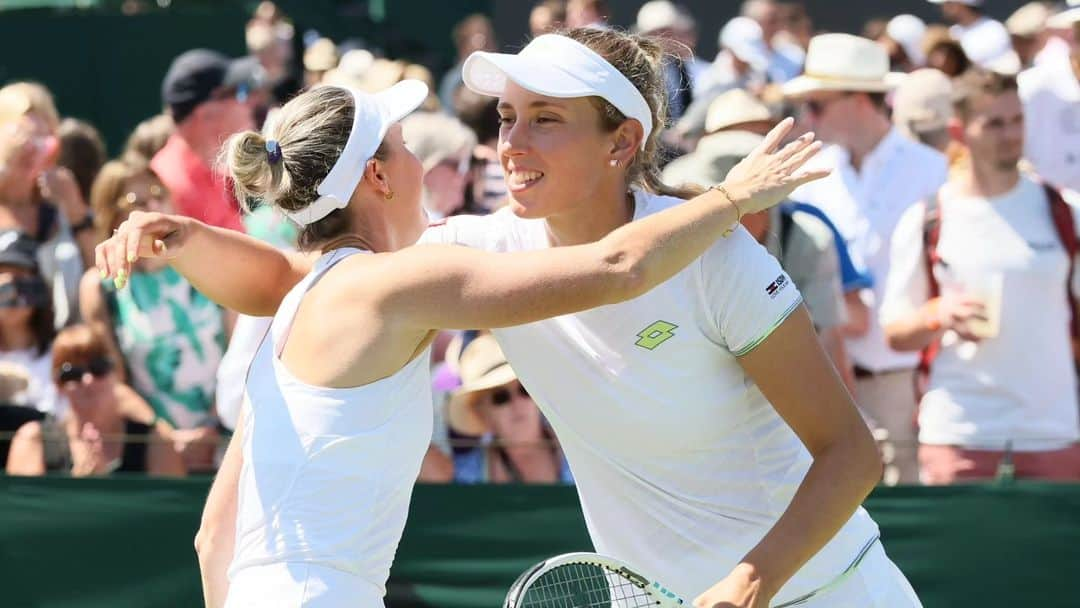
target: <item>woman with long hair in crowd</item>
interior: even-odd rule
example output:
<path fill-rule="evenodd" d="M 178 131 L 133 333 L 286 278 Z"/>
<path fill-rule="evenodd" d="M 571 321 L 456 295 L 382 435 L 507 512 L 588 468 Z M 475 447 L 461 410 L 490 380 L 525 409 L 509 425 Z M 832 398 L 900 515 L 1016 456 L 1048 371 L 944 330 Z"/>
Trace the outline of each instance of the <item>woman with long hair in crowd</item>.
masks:
<path fill-rule="evenodd" d="M 287 103 L 262 133 L 244 132 L 229 141 L 226 165 L 240 200 L 258 198 L 281 209 L 302 228 L 299 247 L 320 254 L 312 267 L 308 258 L 293 258 L 242 234 L 215 229 L 190 219 L 158 213 L 133 213 L 98 250 L 99 269 L 122 283 L 136 259 L 165 257 L 203 292 L 227 306 L 249 314 L 277 314 L 248 371 L 246 405 L 208 501 L 197 543 L 209 606 L 231 606 L 381 606 L 390 564 L 405 522 L 411 491 L 432 433 L 429 343 L 438 328 L 507 327 L 609 304 L 640 295 L 678 273 L 736 225 L 740 212 L 754 212 L 775 204 L 798 185 L 825 175 L 798 171 L 820 146 L 807 136 L 780 148 L 792 121 L 786 121 L 717 188 L 688 202 L 619 228 L 593 243 L 500 255 L 447 246 L 412 247 L 428 225 L 421 205 L 422 165 L 406 147 L 397 120 L 423 103 L 428 88 L 407 80 L 375 96 L 330 86 L 317 87 Z M 641 118 L 605 131 L 598 122 L 578 125 L 588 154 L 608 158 L 610 169 L 628 164 L 645 141 Z M 583 117 L 596 110 L 583 98 L 574 107 Z M 296 284 L 293 270 L 305 277 Z"/>

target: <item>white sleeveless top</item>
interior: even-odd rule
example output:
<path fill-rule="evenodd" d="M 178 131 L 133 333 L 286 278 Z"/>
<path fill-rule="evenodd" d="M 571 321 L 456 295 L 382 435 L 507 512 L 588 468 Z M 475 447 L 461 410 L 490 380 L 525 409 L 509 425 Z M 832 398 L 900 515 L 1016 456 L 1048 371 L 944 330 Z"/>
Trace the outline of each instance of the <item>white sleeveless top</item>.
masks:
<path fill-rule="evenodd" d="M 299 305 L 307 291 L 335 264 L 360 250 L 343 248 L 322 256 L 311 273 L 289 292 L 272 322 L 268 339 L 264 338 L 248 372 L 243 409 L 246 417 L 239 489 L 235 551 L 229 574 L 231 579 L 242 570 L 266 565 L 297 562 L 328 567 L 353 575 L 383 596 L 388 573 L 406 521 L 412 490 L 432 434 L 433 415 L 428 353 L 427 349 L 389 377 L 355 388 L 326 388 L 305 384 L 290 373 L 279 358 Z"/>

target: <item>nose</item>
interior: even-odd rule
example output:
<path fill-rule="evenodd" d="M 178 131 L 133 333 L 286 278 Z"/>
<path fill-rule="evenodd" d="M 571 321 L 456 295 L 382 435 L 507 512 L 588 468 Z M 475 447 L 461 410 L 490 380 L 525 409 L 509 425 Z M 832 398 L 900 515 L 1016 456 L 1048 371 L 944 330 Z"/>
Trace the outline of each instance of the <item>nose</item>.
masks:
<path fill-rule="evenodd" d="M 523 154 L 527 148 L 529 138 L 527 121 L 521 120 L 515 120 L 511 125 L 504 127 L 500 133 L 498 148 L 500 155 L 513 156 Z"/>

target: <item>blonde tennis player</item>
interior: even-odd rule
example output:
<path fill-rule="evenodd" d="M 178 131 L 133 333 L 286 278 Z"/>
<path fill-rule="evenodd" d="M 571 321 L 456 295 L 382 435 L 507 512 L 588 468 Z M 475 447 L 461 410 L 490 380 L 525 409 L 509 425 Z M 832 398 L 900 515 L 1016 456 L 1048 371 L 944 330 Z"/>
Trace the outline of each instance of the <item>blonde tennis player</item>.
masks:
<path fill-rule="evenodd" d="M 405 521 L 412 488 L 432 431 L 428 346 L 437 328 L 506 327 L 637 297 L 679 272 L 737 224 L 739 212 L 754 212 L 776 203 L 795 187 L 824 174 L 798 174 L 798 169 L 820 147 L 808 136 L 777 150 L 791 123 L 786 121 L 723 185 L 689 203 L 620 228 L 594 243 L 535 252 L 495 254 L 448 246 L 411 247 L 427 226 L 420 202 L 422 167 L 403 142 L 397 120 L 418 106 L 428 93 L 424 85 L 410 80 L 374 96 L 332 87 L 317 88 L 286 104 L 265 136 L 247 131 L 228 142 L 228 168 L 241 200 L 256 196 L 277 206 L 303 227 L 300 245 L 323 253 L 301 280 L 278 284 L 280 307 L 249 369 L 243 417 L 208 501 L 197 543 L 208 605 L 246 606 L 381 607 L 384 585 Z M 98 267 L 122 283 L 137 256 L 166 256 L 208 296 L 250 312 L 257 312 L 246 297 L 246 274 L 278 273 L 280 269 L 261 267 L 260 257 L 273 250 L 247 238 L 173 215 L 135 214 L 97 252 Z M 641 122 L 628 121 L 613 132 L 595 130 L 592 153 L 628 163 L 644 140 Z"/>

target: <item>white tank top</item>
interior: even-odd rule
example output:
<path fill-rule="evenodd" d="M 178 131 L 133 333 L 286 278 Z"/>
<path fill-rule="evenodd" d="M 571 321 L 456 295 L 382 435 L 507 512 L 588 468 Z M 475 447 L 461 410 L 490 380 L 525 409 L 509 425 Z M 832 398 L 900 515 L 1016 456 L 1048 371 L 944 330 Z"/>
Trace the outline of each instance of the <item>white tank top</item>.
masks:
<path fill-rule="evenodd" d="M 270 326 L 269 339 L 264 338 L 249 368 L 243 408 L 246 416 L 238 501 L 236 544 L 229 578 L 246 568 L 292 562 L 323 565 L 357 576 L 382 594 L 406 520 L 412 490 L 432 434 L 433 415 L 428 350 L 424 352 L 389 377 L 355 388 L 326 388 L 305 384 L 290 373 L 279 358 L 299 305 L 307 291 L 335 264 L 360 250 L 343 248 L 322 256 L 311 273 L 289 292 Z"/>

